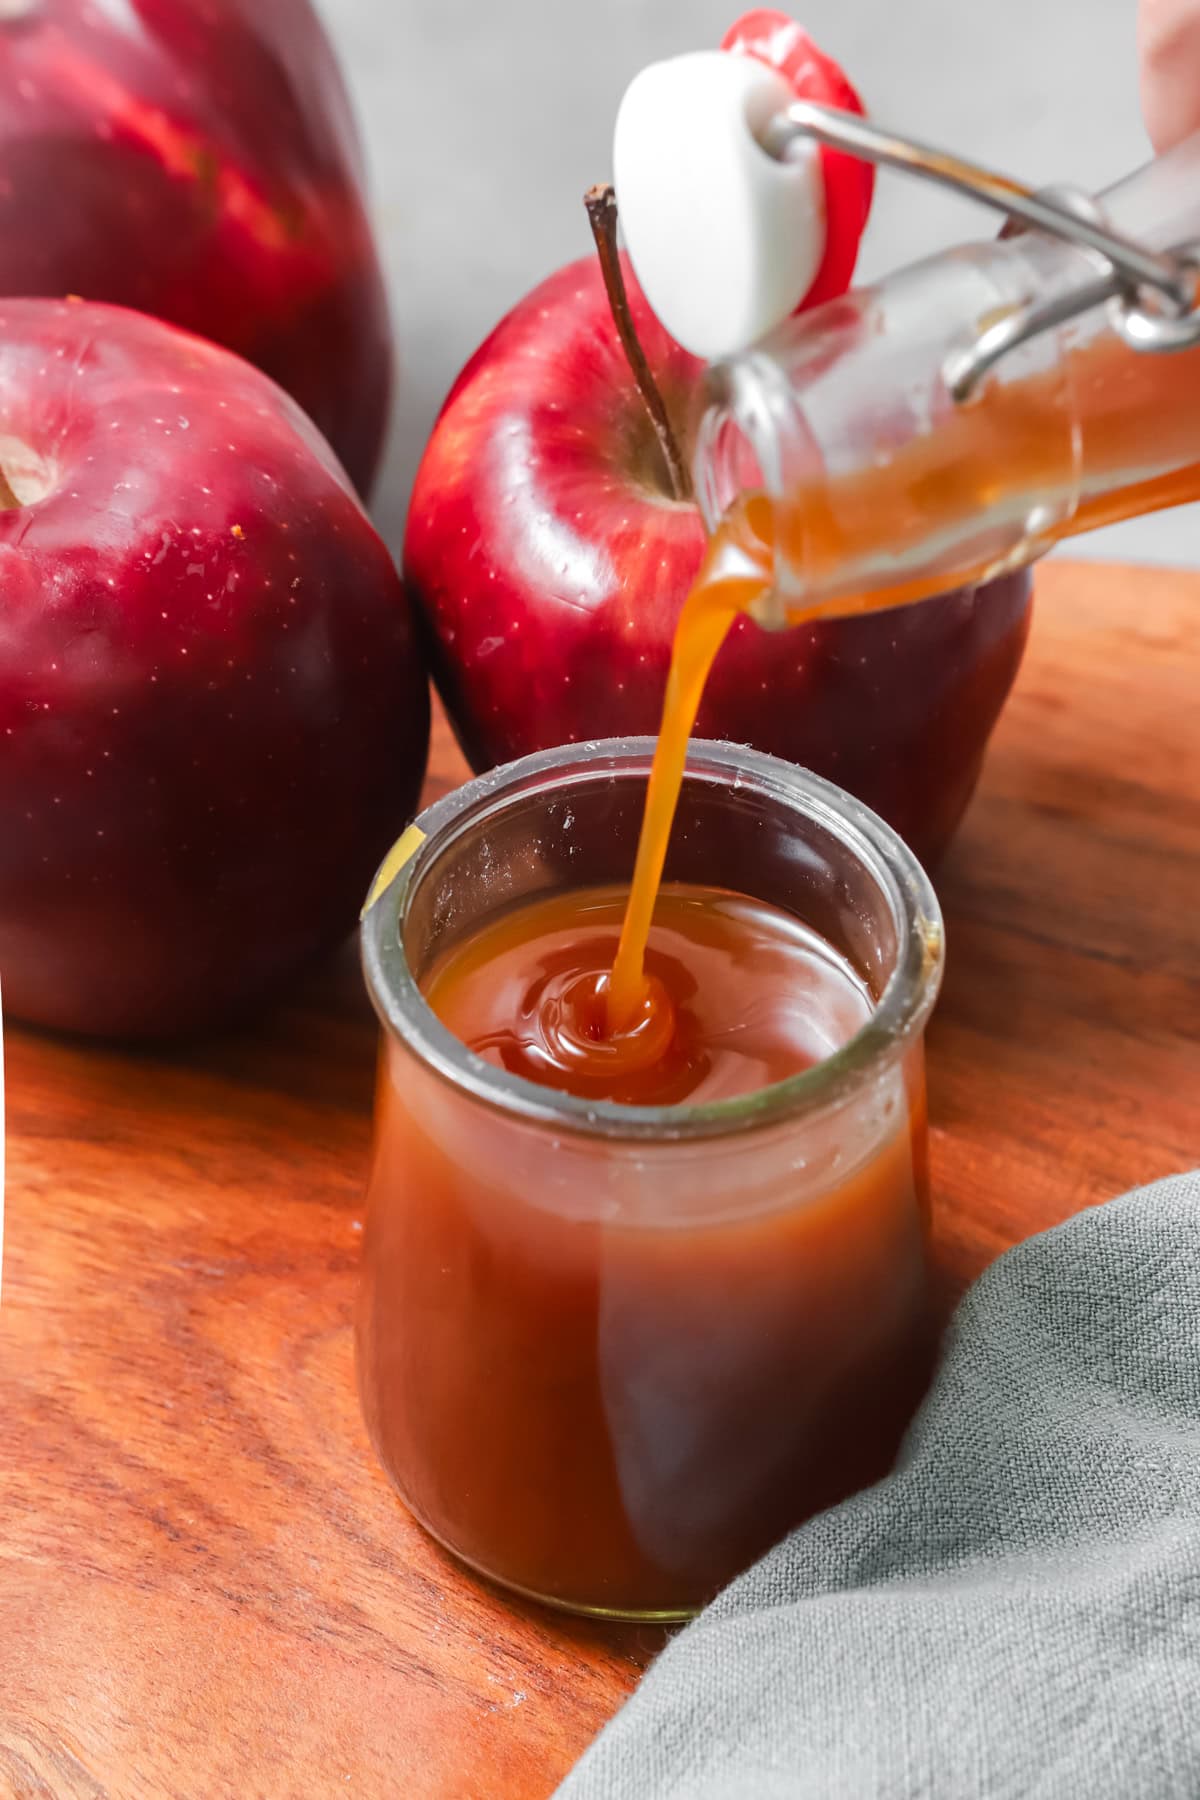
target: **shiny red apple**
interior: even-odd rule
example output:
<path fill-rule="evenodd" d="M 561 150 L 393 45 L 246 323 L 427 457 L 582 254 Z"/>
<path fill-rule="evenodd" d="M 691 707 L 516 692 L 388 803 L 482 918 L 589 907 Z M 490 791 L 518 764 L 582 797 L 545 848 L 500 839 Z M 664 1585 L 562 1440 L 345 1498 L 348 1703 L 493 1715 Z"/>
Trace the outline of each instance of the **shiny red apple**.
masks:
<path fill-rule="evenodd" d="M 518 304 L 467 364 L 444 406 L 416 478 L 405 544 L 406 583 L 425 618 L 438 683 L 469 760 L 477 770 L 550 744 L 657 729 L 674 627 L 705 541 L 697 510 L 671 498 L 662 458 L 618 341 L 596 260 L 591 257 L 558 272 Z M 701 735 L 742 742 L 817 770 L 865 799 L 931 861 L 943 850 L 973 792 L 988 737 L 1019 665 L 1029 621 L 1029 578 L 1019 573 L 974 592 L 958 592 L 903 610 L 775 634 L 742 619 L 719 654 L 697 722 Z M 687 418 L 701 369 L 661 328 L 626 268 L 634 324 L 677 427 Z"/>
<path fill-rule="evenodd" d="M 173 1036 L 221 1024 L 282 987 L 305 961 L 350 930 L 373 869 L 416 805 L 427 750 L 429 694 L 398 575 L 335 457 L 302 411 L 264 375 L 220 348 L 151 319 L 104 306 L 18 299 L 0 302 L 0 817 L 0 973 L 8 1012 L 45 1025 L 108 1035 Z"/>
<path fill-rule="evenodd" d="M 364 493 L 376 469 L 387 418 L 391 361 L 390 327 L 377 258 L 360 194 L 360 162 L 344 89 L 327 40 L 307 0 L 7 0 L 0 8 L 0 295 L 81 296 L 137 308 L 187 327 L 234 349 L 271 374 L 315 419 Z"/>

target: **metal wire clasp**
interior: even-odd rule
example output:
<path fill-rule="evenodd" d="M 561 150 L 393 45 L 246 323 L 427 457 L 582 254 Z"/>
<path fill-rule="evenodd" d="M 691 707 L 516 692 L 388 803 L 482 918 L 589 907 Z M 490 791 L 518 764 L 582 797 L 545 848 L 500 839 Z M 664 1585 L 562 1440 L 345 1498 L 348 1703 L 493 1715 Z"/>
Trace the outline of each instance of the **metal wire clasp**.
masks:
<path fill-rule="evenodd" d="M 972 345 L 949 358 L 944 373 L 949 391 L 960 404 L 969 400 L 985 377 L 1009 351 L 1099 305 L 1109 304 L 1114 329 L 1133 350 L 1164 353 L 1200 345 L 1200 318 L 1195 271 L 1200 267 L 1200 245 L 1185 244 L 1165 253 L 1154 252 L 1108 226 L 1095 199 L 1074 190 L 1059 188 L 1038 190 L 946 152 L 880 128 L 858 115 L 799 99 L 771 118 L 757 136 L 764 150 L 779 160 L 786 160 L 790 144 L 807 138 L 870 162 L 910 173 L 973 199 L 1010 218 L 1095 254 L 1104 261 L 1094 279 L 1050 301 L 1030 304 L 983 330 Z"/>

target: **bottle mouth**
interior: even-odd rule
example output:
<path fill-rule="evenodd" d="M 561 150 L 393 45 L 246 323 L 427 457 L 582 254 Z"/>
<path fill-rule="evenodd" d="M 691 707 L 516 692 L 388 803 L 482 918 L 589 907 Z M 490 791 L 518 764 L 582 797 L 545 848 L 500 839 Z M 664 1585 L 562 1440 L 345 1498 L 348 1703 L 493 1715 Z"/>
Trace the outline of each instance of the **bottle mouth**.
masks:
<path fill-rule="evenodd" d="M 560 747 L 496 769 L 433 804 L 401 842 L 415 847 L 401 862 L 387 858 L 364 916 L 361 935 L 365 983 L 385 1031 L 452 1087 L 500 1113 L 574 1134 L 633 1143 L 702 1139 L 761 1130 L 840 1105 L 891 1068 L 921 1031 L 937 996 L 943 966 L 943 927 L 938 903 L 922 867 L 891 827 L 840 788 L 790 764 L 734 745 L 695 741 L 689 755 L 667 877 L 728 886 L 728 870 L 739 869 L 739 886 L 811 923 L 862 971 L 874 998 L 868 1022 L 832 1056 L 799 1074 L 747 1095 L 696 1105 L 652 1107 L 592 1101 L 516 1077 L 478 1058 L 442 1024 L 424 999 L 420 980 L 441 951 L 497 910 L 554 889 L 628 878 L 654 747 L 652 738 L 627 738 Z M 744 879 L 756 845 L 763 872 Z"/>
<path fill-rule="evenodd" d="M 776 392 L 778 371 L 767 356 L 752 352 L 740 357 L 713 364 L 706 372 L 701 390 L 699 418 L 694 429 L 694 473 L 697 498 L 708 531 L 712 534 L 737 499 L 746 493 L 761 492 L 777 498 L 783 495 L 785 474 L 777 427 L 784 396 Z M 792 410 L 791 396 L 786 396 L 788 412 Z"/>
<path fill-rule="evenodd" d="M 777 629 L 788 623 L 784 602 L 804 597 L 805 587 L 799 496 L 823 483 L 824 464 L 808 421 L 769 338 L 761 347 L 710 367 L 702 385 L 695 431 L 694 485 L 707 530 L 713 534 L 738 500 L 759 493 L 775 504 L 777 521 L 786 511 L 789 523 L 786 533 L 776 530 L 772 536 L 772 580 L 770 591 L 751 609 L 758 624 Z"/>

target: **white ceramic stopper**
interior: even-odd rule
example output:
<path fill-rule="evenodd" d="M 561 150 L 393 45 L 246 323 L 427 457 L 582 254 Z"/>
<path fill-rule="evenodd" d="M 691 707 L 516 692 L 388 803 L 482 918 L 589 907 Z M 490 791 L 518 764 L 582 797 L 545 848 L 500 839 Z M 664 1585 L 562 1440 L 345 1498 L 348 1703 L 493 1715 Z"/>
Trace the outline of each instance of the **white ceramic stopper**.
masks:
<path fill-rule="evenodd" d="M 824 189 L 816 144 L 800 141 L 784 163 L 764 151 L 754 134 L 794 97 L 785 77 L 749 56 L 706 50 L 650 65 L 632 81 L 619 108 L 614 137 L 614 185 L 627 249 L 647 301 L 668 331 L 690 352 L 709 361 L 744 349 L 783 321 L 797 307 L 818 272 L 825 246 Z"/>

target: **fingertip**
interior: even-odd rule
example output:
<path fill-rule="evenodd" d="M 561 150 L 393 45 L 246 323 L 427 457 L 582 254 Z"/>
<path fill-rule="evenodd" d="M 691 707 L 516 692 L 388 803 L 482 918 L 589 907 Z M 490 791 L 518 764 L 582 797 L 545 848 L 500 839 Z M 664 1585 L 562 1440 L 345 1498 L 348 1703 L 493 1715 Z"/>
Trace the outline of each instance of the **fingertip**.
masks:
<path fill-rule="evenodd" d="M 1144 122 L 1156 152 L 1164 153 L 1200 127 L 1200 0 L 1139 0 L 1137 30 L 1141 98 Z"/>

